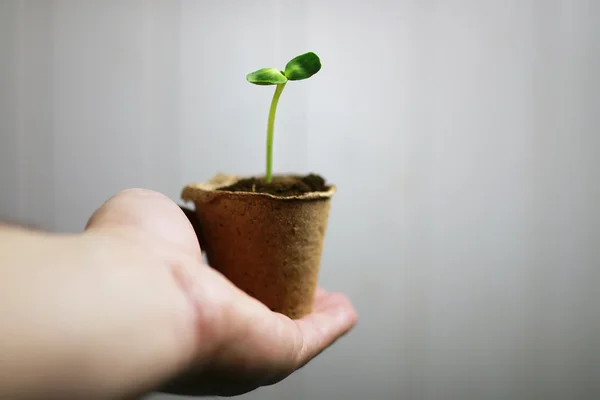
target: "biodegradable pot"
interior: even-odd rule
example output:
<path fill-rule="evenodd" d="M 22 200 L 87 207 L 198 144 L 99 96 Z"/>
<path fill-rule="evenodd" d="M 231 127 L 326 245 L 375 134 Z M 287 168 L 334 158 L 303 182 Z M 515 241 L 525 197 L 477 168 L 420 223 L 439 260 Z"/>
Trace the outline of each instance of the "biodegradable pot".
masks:
<path fill-rule="evenodd" d="M 220 272 L 238 287 L 267 306 L 273 311 L 281 313 L 293 319 L 301 318 L 312 311 L 331 199 L 336 190 L 335 185 L 328 185 L 326 191 L 310 192 L 302 195 L 286 197 L 256 192 L 237 192 L 221 190 L 244 178 L 230 175 L 218 175 L 208 182 L 199 184 L 188 184 L 182 191 L 181 198 L 185 201 L 193 201 L 196 209 L 200 243 L 210 265 Z M 289 175 L 274 177 L 278 179 L 288 179 Z"/>

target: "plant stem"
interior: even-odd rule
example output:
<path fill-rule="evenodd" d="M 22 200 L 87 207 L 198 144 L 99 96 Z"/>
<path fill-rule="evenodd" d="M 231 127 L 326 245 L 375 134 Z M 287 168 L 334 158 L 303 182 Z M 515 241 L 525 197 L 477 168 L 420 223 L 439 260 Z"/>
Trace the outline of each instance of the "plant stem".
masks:
<path fill-rule="evenodd" d="M 266 180 L 267 183 L 271 183 L 272 179 L 272 159 L 273 147 L 274 125 L 275 118 L 277 105 L 281 94 L 286 84 L 287 83 L 278 84 L 275 91 L 270 108 L 268 121 L 267 134 L 267 145 Z"/>

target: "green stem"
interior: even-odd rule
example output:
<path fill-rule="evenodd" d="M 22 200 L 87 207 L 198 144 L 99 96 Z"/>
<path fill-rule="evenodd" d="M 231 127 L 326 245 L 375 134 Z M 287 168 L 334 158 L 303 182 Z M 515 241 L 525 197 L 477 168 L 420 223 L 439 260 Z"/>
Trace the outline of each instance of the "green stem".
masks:
<path fill-rule="evenodd" d="M 271 184 L 272 178 L 272 159 L 273 147 L 274 125 L 275 118 L 277 105 L 281 94 L 286 84 L 287 83 L 278 84 L 275 91 L 270 108 L 268 121 L 267 136 L 267 152 L 266 175 L 266 182 Z"/>

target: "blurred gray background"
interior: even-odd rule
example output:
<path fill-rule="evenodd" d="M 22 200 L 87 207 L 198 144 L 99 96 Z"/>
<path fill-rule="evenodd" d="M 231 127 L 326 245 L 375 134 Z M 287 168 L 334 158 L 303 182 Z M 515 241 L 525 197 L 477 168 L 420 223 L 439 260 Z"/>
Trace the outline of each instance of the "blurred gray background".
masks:
<path fill-rule="evenodd" d="M 79 232 L 92 211 L 116 191 L 133 186 L 159 190 L 177 201 L 184 184 L 209 179 L 214 173 L 263 174 L 266 120 L 273 89 L 247 84 L 245 74 L 263 66 L 283 67 L 291 57 L 312 50 L 322 57 L 323 70 L 310 80 L 287 85 L 280 102 L 275 131 L 274 167 L 277 172 L 318 172 L 340 187 L 334 200 L 322 266 L 321 282 L 326 288 L 347 292 L 359 310 L 360 323 L 352 333 L 288 380 L 241 397 L 245 399 L 405 399 L 409 400 L 500 399 L 600 399 L 600 15 L 600 2 L 591 0 L 403 1 L 248 0 L 228 1 L 32 1 L 0 0 L 0 216 L 55 231 Z M 176 397 L 153 395 L 147 399 L 164 400 Z"/>

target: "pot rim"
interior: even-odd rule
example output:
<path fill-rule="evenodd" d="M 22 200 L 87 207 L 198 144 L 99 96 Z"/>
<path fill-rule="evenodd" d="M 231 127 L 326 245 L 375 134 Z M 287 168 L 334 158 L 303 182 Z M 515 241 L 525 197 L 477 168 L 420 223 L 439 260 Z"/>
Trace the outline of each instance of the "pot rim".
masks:
<path fill-rule="evenodd" d="M 328 190 L 324 191 L 318 191 L 310 192 L 295 196 L 281 196 L 265 193 L 239 191 L 233 192 L 219 189 L 231 185 L 238 181 L 248 177 L 244 176 L 222 174 L 217 174 L 211 180 L 204 182 L 187 184 L 182 191 L 181 198 L 186 201 L 193 201 L 200 198 L 198 196 L 206 197 L 207 195 L 211 197 L 248 197 L 252 196 L 286 201 L 293 200 L 309 200 L 326 199 L 330 198 L 335 194 L 337 187 L 332 184 L 328 185 Z M 298 176 L 295 174 L 278 174 L 275 176 Z"/>

